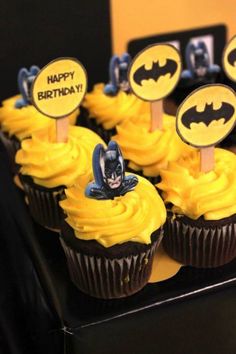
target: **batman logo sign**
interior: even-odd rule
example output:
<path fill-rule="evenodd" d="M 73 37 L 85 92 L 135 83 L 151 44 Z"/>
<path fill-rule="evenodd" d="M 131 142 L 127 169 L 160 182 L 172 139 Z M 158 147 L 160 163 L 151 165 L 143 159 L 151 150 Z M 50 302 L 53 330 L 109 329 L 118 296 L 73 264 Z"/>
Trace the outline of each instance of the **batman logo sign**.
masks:
<path fill-rule="evenodd" d="M 224 123 L 225 123 L 230 120 L 233 115 L 235 111 L 233 106 L 231 104 L 224 102 L 222 102 L 222 104 L 220 108 L 216 110 L 213 109 L 213 103 L 209 104 L 210 105 L 206 104 L 204 111 L 200 112 L 197 111 L 197 106 L 194 106 L 187 110 L 182 116 L 182 124 L 189 129 L 190 129 L 191 123 L 199 123 L 203 122 L 207 127 L 212 121 L 217 120 L 224 118 Z"/>
<path fill-rule="evenodd" d="M 236 49 L 233 49 L 228 55 L 228 61 L 233 67 L 236 61 Z"/>
<path fill-rule="evenodd" d="M 152 79 L 157 82 L 159 78 L 169 73 L 171 78 L 174 75 L 177 69 L 177 64 L 174 60 L 170 59 L 166 59 L 166 63 L 164 66 L 160 66 L 158 60 L 157 62 L 153 62 L 152 67 L 150 70 L 145 69 L 145 65 L 143 65 L 136 70 L 133 76 L 134 81 L 139 85 L 141 86 L 142 84 L 142 80 L 147 80 Z"/>
<path fill-rule="evenodd" d="M 152 102 L 153 101 L 157 101 L 162 99 L 170 94 L 176 86 L 181 74 L 182 66 L 180 53 L 175 47 L 169 44 L 155 44 L 146 48 L 137 54 L 130 65 L 128 73 L 128 78 L 131 89 L 135 95 L 144 100 Z"/>
<path fill-rule="evenodd" d="M 224 139 L 234 127 L 236 120 L 236 96 L 234 90 L 227 86 L 220 84 L 210 84 L 201 87 L 191 93 L 181 104 L 178 109 L 176 117 L 176 128 L 178 133 L 183 140 L 196 147 L 207 147 L 215 145 Z"/>

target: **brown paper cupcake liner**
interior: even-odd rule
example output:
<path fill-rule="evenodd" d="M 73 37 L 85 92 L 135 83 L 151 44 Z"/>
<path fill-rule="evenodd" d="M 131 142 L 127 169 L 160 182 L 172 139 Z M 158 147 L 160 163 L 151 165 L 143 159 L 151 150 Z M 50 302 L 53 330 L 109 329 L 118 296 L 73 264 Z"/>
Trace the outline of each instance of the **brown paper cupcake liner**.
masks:
<path fill-rule="evenodd" d="M 205 227 L 202 221 L 199 226 L 183 222 L 181 217 L 178 218 L 168 217 L 165 225 L 164 232 L 163 245 L 166 252 L 174 259 L 186 265 L 189 265 L 200 268 L 211 268 L 220 266 L 228 263 L 236 257 L 236 217 L 232 222 L 231 218 L 226 218 L 225 223 L 214 221 L 212 226 L 209 225 L 209 221 L 205 222 Z"/>
<path fill-rule="evenodd" d="M 35 184 L 25 176 L 20 175 L 20 179 L 22 183 L 28 200 L 28 204 L 30 212 L 34 220 L 41 225 L 45 227 L 53 229 L 60 230 L 60 226 L 63 216 L 63 212 L 59 205 L 59 201 L 63 199 L 64 195 L 64 187 L 62 186 L 56 187 L 50 190 Z"/>
<path fill-rule="evenodd" d="M 20 167 L 17 163 L 16 165 L 15 158 L 16 153 L 20 148 L 20 141 L 14 136 L 10 137 L 7 133 L 3 132 L 0 132 L 0 139 L 6 150 L 12 174 L 17 174 L 19 171 Z"/>
<path fill-rule="evenodd" d="M 121 258 L 110 259 L 106 257 L 100 257 L 88 255 L 72 249 L 60 237 L 62 246 L 66 255 L 68 267 L 71 279 L 80 290 L 96 298 L 109 299 L 125 297 L 133 294 L 142 289 L 148 282 L 151 272 L 154 253 L 162 238 L 162 232 L 160 235 L 154 242 L 152 242 L 146 252 L 142 252 Z"/>

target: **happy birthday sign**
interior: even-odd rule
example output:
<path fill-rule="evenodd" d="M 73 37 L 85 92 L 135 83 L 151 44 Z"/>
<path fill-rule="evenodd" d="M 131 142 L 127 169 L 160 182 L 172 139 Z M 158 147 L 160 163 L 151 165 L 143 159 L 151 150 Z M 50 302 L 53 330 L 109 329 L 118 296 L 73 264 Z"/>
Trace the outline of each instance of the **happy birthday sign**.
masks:
<path fill-rule="evenodd" d="M 73 58 L 60 58 L 51 62 L 43 68 L 37 76 L 32 87 L 32 99 L 33 103 L 40 112 L 52 118 L 60 118 L 70 114 L 78 107 L 86 92 L 87 86 L 87 77 L 85 69 L 79 61 Z"/>

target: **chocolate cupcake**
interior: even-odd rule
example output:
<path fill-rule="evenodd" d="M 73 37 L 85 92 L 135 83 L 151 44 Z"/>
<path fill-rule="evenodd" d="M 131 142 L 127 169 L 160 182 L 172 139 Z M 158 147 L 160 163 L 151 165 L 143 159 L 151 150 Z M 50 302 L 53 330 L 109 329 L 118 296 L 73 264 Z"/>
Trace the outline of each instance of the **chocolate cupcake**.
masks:
<path fill-rule="evenodd" d="M 36 132 L 43 129 L 49 129 L 55 123 L 48 117 L 39 112 L 31 103 L 30 90 L 31 85 L 35 77 L 39 70 L 36 66 L 32 66 L 29 70 L 23 68 L 19 71 L 18 78 L 18 83 L 20 94 L 7 99 L 2 102 L 2 106 L 0 109 L 0 127 L 1 131 L 0 138 L 7 152 L 9 158 L 11 169 L 14 174 L 18 172 L 19 166 L 15 162 L 15 153 L 19 150 L 21 143 L 24 139 L 29 138 Z M 70 124 L 74 125 L 76 122 L 76 118 L 78 114 L 79 110 L 75 110 L 69 117 Z"/>
<path fill-rule="evenodd" d="M 153 185 L 160 181 L 160 170 L 168 166 L 168 162 L 177 160 L 181 156 L 185 156 L 191 152 L 192 148 L 181 140 L 176 132 L 175 123 L 176 125 L 175 117 L 165 114 L 163 116 L 163 128 L 160 130 L 150 131 L 150 125 L 151 117 L 149 113 L 141 116 L 132 118 L 117 126 L 117 133 L 113 138 L 120 146 L 125 159 L 127 163 L 127 171 L 134 172 L 148 179 Z"/>
<path fill-rule="evenodd" d="M 69 129 L 68 141 L 65 143 L 56 143 L 55 133 L 55 129 L 47 130 L 42 130 L 32 135 L 32 138 L 23 140 L 21 148 L 16 155 L 16 162 L 21 166 L 19 176 L 24 188 L 27 198 L 31 214 L 36 221 L 43 226 L 59 230 L 61 221 L 61 210 L 58 202 L 63 198 L 65 186 L 71 186 L 76 181 L 82 184 L 92 175 L 92 168 L 91 159 L 94 147 L 97 143 L 102 142 L 101 138 L 93 132 L 85 128 L 72 126 Z"/>
<path fill-rule="evenodd" d="M 130 62 L 130 55 L 125 54 L 120 58 L 114 55 L 111 59 L 109 69 L 110 82 L 106 85 L 102 83 L 96 84 L 91 92 L 86 94 L 82 104 L 83 108 L 81 116 L 79 119 L 80 124 L 92 129 L 102 137 L 104 141 L 108 143 L 111 138 L 116 132 L 116 126 L 125 120 L 134 116 L 137 117 L 141 114 L 149 111 L 149 104 L 141 100 L 131 93 L 129 87 L 127 77 L 127 73 Z"/>
<path fill-rule="evenodd" d="M 122 156 L 118 145 L 114 142 L 110 142 L 106 151 L 102 145 L 98 145 L 94 151 L 93 166 L 95 182 L 89 184 L 86 189 L 78 185 L 65 190 L 66 198 L 60 204 L 67 216 L 62 226 L 61 237 L 62 243 L 67 259 L 71 279 L 80 290 L 94 297 L 106 299 L 125 297 L 133 294 L 144 287 L 150 276 L 154 252 L 162 237 L 162 226 L 165 222 L 166 214 L 164 204 L 153 186 L 144 178 L 129 174 L 125 174 Z"/>
<path fill-rule="evenodd" d="M 161 183 L 158 184 L 158 188 L 163 191 L 163 198 L 169 209 L 167 220 L 165 227 L 165 236 L 163 240 L 164 248 L 169 255 L 181 263 L 201 268 L 206 268 L 217 267 L 232 261 L 236 256 L 236 207 L 235 203 L 236 193 L 236 156 L 231 152 L 221 149 L 215 149 L 215 166 L 213 170 L 206 173 L 199 171 L 200 158 L 200 154 L 197 150 L 193 152 L 187 157 L 181 158 L 176 162 L 170 163 L 167 169 L 161 172 Z"/>

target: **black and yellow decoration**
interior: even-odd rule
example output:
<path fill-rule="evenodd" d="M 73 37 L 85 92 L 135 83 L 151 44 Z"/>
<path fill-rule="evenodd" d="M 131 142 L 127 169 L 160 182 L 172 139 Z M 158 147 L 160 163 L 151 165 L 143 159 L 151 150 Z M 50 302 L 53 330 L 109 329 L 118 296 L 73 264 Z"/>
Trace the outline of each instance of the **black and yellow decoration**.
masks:
<path fill-rule="evenodd" d="M 177 112 L 176 124 L 178 133 L 183 140 L 196 147 L 208 147 L 216 144 L 223 140 L 234 127 L 236 118 L 236 96 L 234 91 L 230 87 L 219 84 L 206 85 L 192 92 L 183 102 L 180 106 Z"/>
<path fill-rule="evenodd" d="M 156 44 L 147 47 L 136 55 L 131 64 L 128 75 L 130 86 L 135 94 L 143 100 L 152 101 L 160 100 L 170 94 L 177 84 L 181 73 L 182 65 L 179 51 L 173 46 L 169 44 Z"/>
<path fill-rule="evenodd" d="M 226 74 L 232 81 L 236 81 L 236 36 L 234 36 L 229 42 L 226 46 L 223 53 L 223 67 Z"/>

